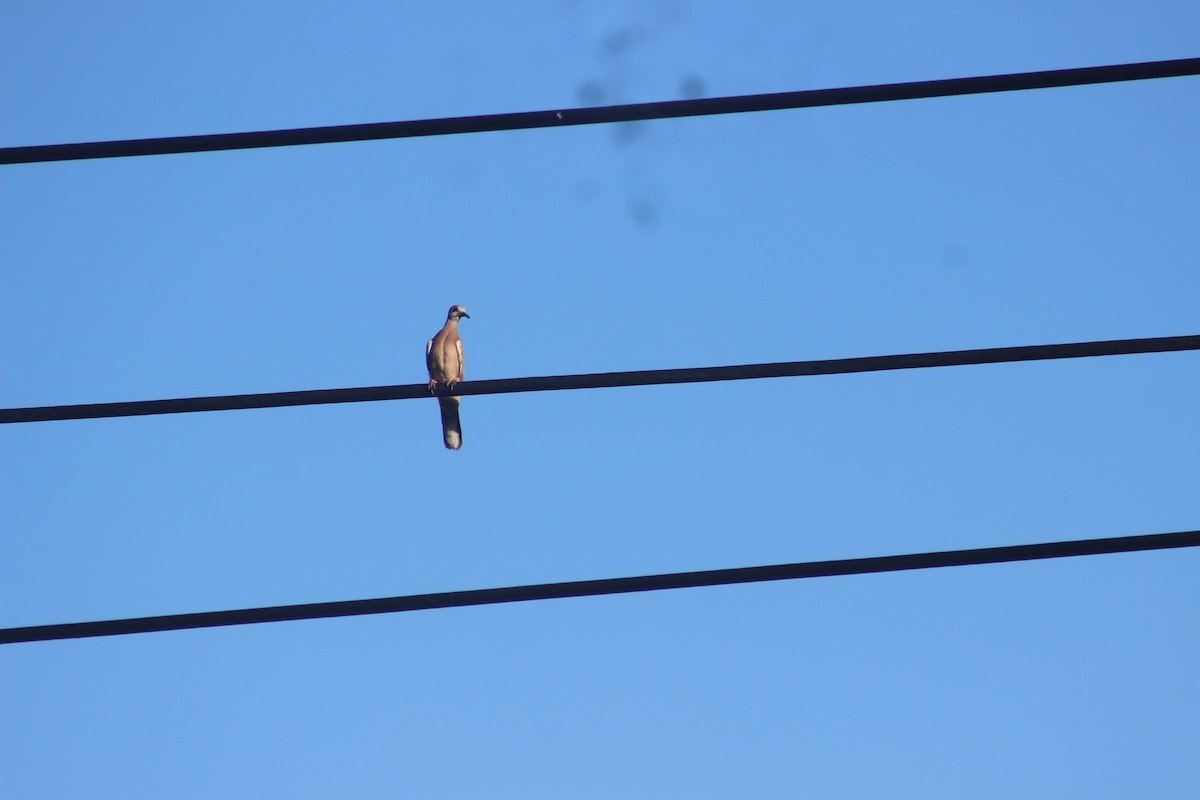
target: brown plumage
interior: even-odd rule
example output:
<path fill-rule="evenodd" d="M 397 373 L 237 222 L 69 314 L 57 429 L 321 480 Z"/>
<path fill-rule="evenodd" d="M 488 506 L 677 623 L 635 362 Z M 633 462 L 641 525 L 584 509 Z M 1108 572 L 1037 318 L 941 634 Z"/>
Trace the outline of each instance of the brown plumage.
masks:
<path fill-rule="evenodd" d="M 445 325 L 426 345 L 426 363 L 430 379 L 429 388 L 431 393 L 436 393 L 438 383 L 451 390 L 463 379 L 465 363 L 462 343 L 458 331 L 458 320 L 463 317 L 470 318 L 463 306 L 455 305 L 449 309 Z M 445 447 L 456 450 L 462 447 L 462 438 L 459 411 L 460 398 L 456 396 L 438 397 Z"/>

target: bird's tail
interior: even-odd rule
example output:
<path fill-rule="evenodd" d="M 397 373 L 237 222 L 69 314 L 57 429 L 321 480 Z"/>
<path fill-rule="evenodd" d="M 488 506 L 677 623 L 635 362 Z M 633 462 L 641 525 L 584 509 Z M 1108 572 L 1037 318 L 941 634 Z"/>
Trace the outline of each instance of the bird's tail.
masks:
<path fill-rule="evenodd" d="M 459 406 L 460 398 L 456 396 L 438 398 L 440 409 L 445 447 L 454 450 L 460 449 L 462 445 L 462 438 L 459 413 Z"/>

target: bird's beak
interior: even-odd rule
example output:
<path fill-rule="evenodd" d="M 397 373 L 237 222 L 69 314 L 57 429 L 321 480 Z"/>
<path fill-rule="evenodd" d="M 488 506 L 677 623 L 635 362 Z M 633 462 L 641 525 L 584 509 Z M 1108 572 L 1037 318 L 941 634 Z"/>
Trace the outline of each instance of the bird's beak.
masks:
<path fill-rule="evenodd" d="M 465 312 L 464 311 L 461 315 L 461 316 L 466 318 L 470 318 L 470 315 Z"/>

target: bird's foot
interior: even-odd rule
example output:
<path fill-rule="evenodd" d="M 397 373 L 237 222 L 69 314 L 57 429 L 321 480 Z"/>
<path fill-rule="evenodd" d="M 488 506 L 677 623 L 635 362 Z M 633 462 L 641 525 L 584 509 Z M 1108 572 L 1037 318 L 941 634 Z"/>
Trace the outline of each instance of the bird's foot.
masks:
<path fill-rule="evenodd" d="M 428 384 L 429 392 L 433 395 L 435 392 L 435 388 L 438 382 L 434 379 L 431 379 Z"/>

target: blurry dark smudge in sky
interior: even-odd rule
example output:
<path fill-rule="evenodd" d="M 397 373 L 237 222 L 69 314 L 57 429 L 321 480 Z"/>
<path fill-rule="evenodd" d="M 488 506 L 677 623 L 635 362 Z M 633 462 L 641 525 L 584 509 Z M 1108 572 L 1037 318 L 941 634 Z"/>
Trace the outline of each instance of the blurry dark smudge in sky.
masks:
<path fill-rule="evenodd" d="M 596 67 L 594 74 L 577 84 L 575 92 L 578 103 L 585 107 L 623 104 L 630 101 L 627 88 L 639 82 L 639 56 L 663 34 L 686 19 L 685 4 L 674 0 L 659 1 L 631 6 L 627 12 L 630 17 L 600 33 L 594 44 Z M 634 121 L 611 125 L 611 135 L 614 146 L 626 152 L 625 160 L 634 185 L 627 185 L 622 190 L 626 197 L 626 208 L 634 225 L 643 230 L 651 230 L 657 227 L 662 217 L 661 187 L 652 185 L 652 163 L 635 157 L 635 152 L 652 146 L 656 142 L 651 121 Z M 673 92 L 646 100 L 695 99 L 706 95 L 708 85 L 700 75 L 687 71 L 677 77 Z M 563 5 L 565 13 L 575 12 L 578 2 Z"/>

